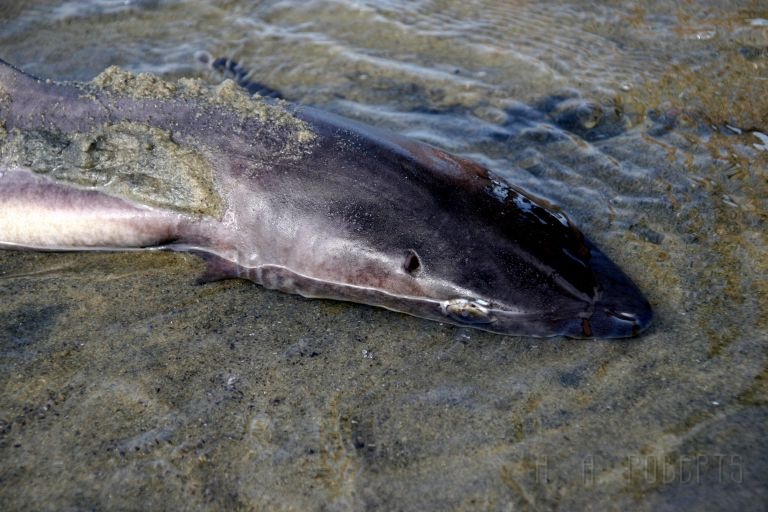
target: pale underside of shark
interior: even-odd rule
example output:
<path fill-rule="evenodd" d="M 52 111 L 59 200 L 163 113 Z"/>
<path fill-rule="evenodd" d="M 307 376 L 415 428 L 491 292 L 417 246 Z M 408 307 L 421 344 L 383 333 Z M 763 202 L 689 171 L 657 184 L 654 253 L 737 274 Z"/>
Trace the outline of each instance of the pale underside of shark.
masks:
<path fill-rule="evenodd" d="M 254 99 L 229 81 L 214 89 L 192 79 L 169 83 L 149 75 L 134 75 L 111 68 L 88 84 L 60 83 L 36 79 L 0 61 L 0 244 L 2 248 L 52 251 L 158 249 L 192 252 L 207 259 L 210 278 L 238 277 L 290 293 L 365 303 L 439 321 L 513 335 L 619 338 L 636 335 L 650 325 L 652 308 L 631 280 L 580 232 L 562 212 L 498 178 L 479 165 L 424 144 L 314 109 Z"/>

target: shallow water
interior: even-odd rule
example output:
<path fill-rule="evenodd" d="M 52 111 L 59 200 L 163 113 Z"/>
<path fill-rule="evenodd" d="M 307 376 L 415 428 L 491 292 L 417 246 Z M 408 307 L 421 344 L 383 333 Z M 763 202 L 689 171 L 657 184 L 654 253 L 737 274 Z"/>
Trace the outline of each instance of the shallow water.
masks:
<path fill-rule="evenodd" d="M 253 78 L 295 100 L 402 132 L 477 160 L 534 193 L 559 204 L 598 245 L 635 279 L 654 305 L 658 316 L 650 332 L 635 340 L 615 342 L 506 337 L 459 329 L 368 307 L 288 296 L 240 280 L 195 286 L 202 264 L 186 255 L 0 253 L 0 415 L 0 503 L 3 509 L 405 509 L 724 509 L 763 510 L 768 499 L 768 258 L 766 234 L 768 171 L 768 9 L 760 2 L 699 2 L 696 9 L 653 1 L 615 4 L 451 1 L 383 2 L 189 2 L 161 1 L 0 2 L 0 57 L 36 75 L 86 81 L 111 64 L 171 77 L 199 76 L 213 83 L 221 79 L 196 64 L 195 51 L 232 56 L 254 71 Z"/>

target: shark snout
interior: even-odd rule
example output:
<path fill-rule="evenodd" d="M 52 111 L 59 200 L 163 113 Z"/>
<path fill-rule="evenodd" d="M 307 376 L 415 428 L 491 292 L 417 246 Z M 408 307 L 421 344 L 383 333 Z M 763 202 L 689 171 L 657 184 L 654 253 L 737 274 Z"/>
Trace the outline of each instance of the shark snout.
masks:
<path fill-rule="evenodd" d="M 622 304 L 621 309 L 605 304 L 599 304 L 592 316 L 582 326 L 583 337 L 606 338 L 622 338 L 636 336 L 648 328 L 651 323 L 653 316 L 651 305 L 647 301 L 643 304 L 639 303 L 629 309 L 626 304 Z"/>
<path fill-rule="evenodd" d="M 596 247 L 592 246 L 591 251 L 590 264 L 595 274 L 598 285 L 597 296 L 591 316 L 582 322 L 582 337 L 607 338 L 620 338 L 636 336 L 648 328 L 653 320 L 653 312 L 650 304 L 636 285 L 624 272 Z"/>

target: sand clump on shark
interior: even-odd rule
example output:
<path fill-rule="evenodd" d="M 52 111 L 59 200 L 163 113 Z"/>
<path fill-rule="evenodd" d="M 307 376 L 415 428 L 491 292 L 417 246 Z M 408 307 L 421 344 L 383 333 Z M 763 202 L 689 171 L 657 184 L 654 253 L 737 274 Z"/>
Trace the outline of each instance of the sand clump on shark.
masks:
<path fill-rule="evenodd" d="M 617 338 L 637 335 L 649 326 L 653 314 L 647 301 L 631 280 L 581 233 L 565 215 L 472 162 L 431 146 L 314 109 L 252 96 L 230 79 L 213 88 L 191 78 L 170 82 L 148 74 L 136 75 L 111 67 L 88 84 L 42 81 L 0 61 L 0 247 L 8 249 L 56 250 L 168 250 L 193 252 L 208 261 L 210 278 L 243 278 L 290 293 L 365 303 L 439 321 L 511 335 Z"/>

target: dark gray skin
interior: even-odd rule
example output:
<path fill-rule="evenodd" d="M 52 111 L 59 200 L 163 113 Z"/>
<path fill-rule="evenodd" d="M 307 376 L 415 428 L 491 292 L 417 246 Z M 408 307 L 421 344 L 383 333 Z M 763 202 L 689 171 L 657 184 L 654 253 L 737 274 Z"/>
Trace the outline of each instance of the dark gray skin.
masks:
<path fill-rule="evenodd" d="M 242 116 L 228 108 L 192 98 L 143 99 L 102 90 L 85 92 L 79 86 L 39 81 L 0 61 L 0 118 L 9 136 L 36 130 L 51 134 L 73 134 L 126 121 L 169 131 L 175 144 L 202 152 L 213 171 L 215 190 L 223 200 L 220 214 L 194 214 L 151 206 L 33 173 L 29 167 L 0 162 L 0 213 L 0 246 L 13 249 L 76 250 L 162 249 L 194 252 L 209 261 L 209 278 L 241 277 L 289 293 L 366 303 L 438 321 L 511 335 L 619 338 L 637 335 L 649 326 L 653 314 L 647 301 L 629 278 L 579 231 L 563 213 L 498 178 L 479 165 L 424 144 L 307 107 L 298 108 L 293 113 L 308 125 L 315 137 L 296 151 L 286 151 L 286 139 L 297 136 L 294 129 L 273 120 Z M 46 226 L 63 215 L 70 220 L 51 234 Z"/>

